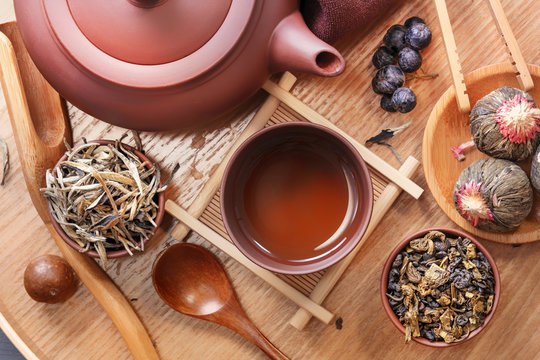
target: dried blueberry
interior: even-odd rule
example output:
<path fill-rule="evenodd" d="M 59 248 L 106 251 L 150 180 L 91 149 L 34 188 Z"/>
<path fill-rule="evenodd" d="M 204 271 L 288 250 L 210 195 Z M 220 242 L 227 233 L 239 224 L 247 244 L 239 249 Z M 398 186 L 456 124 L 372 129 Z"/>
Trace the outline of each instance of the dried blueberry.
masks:
<path fill-rule="evenodd" d="M 397 110 L 393 102 L 392 101 L 392 95 L 390 94 L 384 94 L 381 99 L 380 105 L 383 110 L 390 112 L 396 112 Z"/>
<path fill-rule="evenodd" d="M 393 50 L 386 46 L 380 46 L 374 54 L 372 58 L 372 62 L 374 66 L 378 69 L 379 69 L 384 66 L 389 65 L 394 65 L 396 62 L 396 54 Z"/>
<path fill-rule="evenodd" d="M 416 50 L 420 50 L 426 48 L 430 44 L 432 35 L 431 36 L 431 31 L 429 27 L 425 24 L 421 23 L 415 23 L 408 28 L 406 32 L 405 39 L 406 44 L 410 47 Z"/>
<path fill-rule="evenodd" d="M 413 16 L 406 20 L 404 24 L 405 27 L 408 28 L 412 25 L 418 23 L 424 23 L 425 25 L 425 21 L 419 17 Z"/>
<path fill-rule="evenodd" d="M 372 83 L 374 87 L 380 92 L 386 94 L 392 94 L 397 89 L 402 86 L 405 81 L 405 76 L 402 70 L 398 67 L 394 65 L 388 65 L 378 70 Z"/>
<path fill-rule="evenodd" d="M 383 94 L 377 87 L 376 82 L 376 78 L 373 78 L 372 81 L 371 85 L 373 90 L 376 94 Z"/>
<path fill-rule="evenodd" d="M 406 73 L 410 73 L 414 72 L 420 68 L 422 64 L 422 58 L 420 54 L 417 50 L 412 49 L 408 47 L 405 47 L 399 52 L 398 57 L 398 64 L 401 69 Z"/>
<path fill-rule="evenodd" d="M 417 103 L 415 94 L 411 89 L 403 87 L 399 87 L 401 88 L 396 89 L 392 96 L 392 100 L 396 107 L 399 112 L 403 113 L 407 113 L 413 110 Z"/>
<path fill-rule="evenodd" d="M 405 36 L 407 29 L 404 25 L 392 25 L 386 33 L 383 38 L 383 42 L 389 47 L 396 52 L 398 52 L 406 46 Z"/>

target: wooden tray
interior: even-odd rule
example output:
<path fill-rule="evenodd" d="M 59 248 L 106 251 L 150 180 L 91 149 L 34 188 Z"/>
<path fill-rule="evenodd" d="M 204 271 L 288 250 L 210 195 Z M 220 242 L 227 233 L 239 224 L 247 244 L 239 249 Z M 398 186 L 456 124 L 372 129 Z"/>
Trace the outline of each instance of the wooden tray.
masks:
<path fill-rule="evenodd" d="M 455 208 L 453 202 L 453 187 L 462 171 L 474 161 L 488 156 L 473 148 L 466 152 L 466 159 L 460 162 L 453 157 L 450 148 L 470 140 L 471 136 L 468 114 L 458 112 L 453 85 L 444 94 L 436 104 L 427 122 L 423 140 L 423 152 L 424 172 L 429 187 L 435 199 L 441 208 L 451 220 L 466 231 L 484 239 L 507 244 L 515 244 L 531 242 L 540 240 L 540 196 L 535 191 L 533 210 L 517 230 L 510 233 L 499 233 L 484 231 L 476 228 L 463 218 Z M 514 70 L 509 62 L 481 68 L 465 77 L 468 92 L 472 106 L 482 97 L 499 87 L 506 86 L 519 87 Z M 528 65 L 534 82 L 538 86 L 530 92 L 532 98 L 540 100 L 540 66 Z M 530 172 L 530 159 L 522 165 L 528 175 Z M 486 80 L 490 80 L 491 88 L 486 86 Z"/>
<path fill-rule="evenodd" d="M 408 179 L 420 163 L 412 157 L 408 158 L 399 171 L 395 171 L 390 165 L 320 115 L 286 92 L 296 80 L 292 74 L 286 72 L 280 80 L 281 87 L 268 80 L 263 87 L 270 93 L 269 97 L 222 162 L 186 213 L 177 205 L 168 200 L 166 210 L 185 224 L 179 224 L 171 234 L 180 241 L 188 234 L 188 226 L 203 236 L 213 244 L 258 275 L 301 307 L 289 323 L 301 331 L 313 315 L 327 324 L 333 319 L 333 315 L 315 305 L 322 303 L 360 249 L 363 243 L 371 234 L 402 190 L 406 189 L 413 196 L 417 198 L 421 195 L 422 189 Z M 304 275 L 289 275 L 277 274 L 277 277 L 251 263 L 245 256 L 225 242 L 230 240 L 221 218 L 219 186 L 227 161 L 238 146 L 250 135 L 262 127 L 292 121 L 307 121 L 309 120 L 320 124 L 332 128 L 348 138 L 359 151 L 367 162 L 373 184 L 374 202 L 372 218 L 365 234 L 356 248 L 344 260 L 328 269 L 315 273 Z M 200 219 L 199 224 L 189 217 L 188 213 Z M 381 174 L 381 172 L 388 173 L 388 177 Z M 285 101 L 287 105 L 280 103 Z M 294 107 L 295 111 L 288 106 Z"/>
<path fill-rule="evenodd" d="M 535 274 L 540 272 L 540 241 L 515 247 L 492 242 L 483 243 L 494 257 L 501 272 L 502 292 L 498 310 L 488 327 L 473 340 L 443 351 L 416 344 L 404 344 L 403 335 L 392 325 L 382 307 L 379 294 L 380 275 L 387 256 L 401 239 L 413 232 L 428 226 L 455 226 L 438 206 L 430 192 L 426 191 L 417 201 L 405 193 L 394 202 L 323 304 L 344 319 L 342 330 L 311 320 L 303 331 L 297 331 L 287 324 L 299 307 L 233 260 L 193 232 L 187 239 L 209 248 L 217 254 L 230 276 L 242 306 L 262 332 L 293 360 L 332 359 L 438 359 L 442 360 L 481 359 L 532 359 L 538 357 L 540 345 L 535 336 L 540 326 L 540 291 Z M 451 81 L 434 6 L 430 0 L 397 1 L 384 15 L 335 44 L 347 60 L 347 71 L 333 80 L 301 74 L 291 94 L 362 142 L 384 128 L 396 127 L 413 119 L 411 126 L 390 141 L 404 158 L 411 155 L 420 160 L 424 126 L 435 103 L 450 85 Z M 59 252 L 34 210 L 24 184 L 4 102 L 0 95 L 0 136 L 5 138 L 11 151 L 11 170 L 5 186 L 0 188 L 0 312 L 7 322 L 0 320 L 0 326 L 15 336 L 41 360 L 82 359 L 130 359 L 131 355 L 120 335 L 86 288 L 81 287 L 67 304 L 52 306 L 34 303 L 26 294 L 22 286 L 22 274 L 29 259 L 42 254 Z M 154 292 L 150 278 L 150 270 L 154 257 L 174 240 L 168 236 L 175 222 L 168 216 L 162 228 L 143 254 L 113 262 L 107 271 L 133 305 L 148 330 L 161 358 L 187 360 L 212 359 L 265 360 L 265 356 L 258 349 L 227 329 L 179 314 L 167 307 Z M 189 131 L 140 134 L 148 155 L 161 165 L 166 175 L 178 161 L 182 165 L 167 193 L 168 197 L 188 209 L 252 118 L 267 94 L 260 94 L 233 114 L 206 128 Z M 426 71 L 440 74 L 435 80 L 408 83 L 418 96 L 418 106 L 409 114 L 386 113 L 379 108 L 380 97 L 372 93 L 370 82 L 375 72 L 370 59 L 389 27 L 414 15 L 422 17 L 433 30 L 433 41 L 422 53 Z M 507 57 L 502 48 L 494 49 L 493 44 L 500 44 L 484 1 L 467 2 L 465 16 L 462 0 L 449 3 L 450 16 L 457 21 L 455 32 L 465 74 L 484 65 L 505 61 Z M 527 62 L 540 65 L 539 26 L 540 2 L 536 0 L 502 0 Z M 80 143 L 82 138 L 116 138 L 126 131 L 106 124 L 70 106 L 69 110 L 75 142 Z M 397 169 L 400 165 L 387 148 L 374 146 L 369 149 Z M 412 179 L 426 189 L 427 184 L 421 171 L 417 171 Z"/>

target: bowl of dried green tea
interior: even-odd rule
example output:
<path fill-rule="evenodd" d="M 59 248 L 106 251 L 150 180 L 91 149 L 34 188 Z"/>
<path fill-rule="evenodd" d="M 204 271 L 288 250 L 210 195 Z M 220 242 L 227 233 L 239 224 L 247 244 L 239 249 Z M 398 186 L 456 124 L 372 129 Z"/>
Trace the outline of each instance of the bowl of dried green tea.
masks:
<path fill-rule="evenodd" d="M 406 343 L 412 340 L 422 344 L 434 347 L 446 347 L 456 345 L 468 340 L 479 334 L 491 320 L 499 302 L 500 290 L 500 275 L 494 260 L 485 247 L 477 240 L 463 231 L 447 228 L 433 228 L 420 231 L 410 235 L 398 244 L 386 261 L 381 279 L 380 293 L 384 308 L 391 321 L 405 336 Z"/>
<path fill-rule="evenodd" d="M 48 201 L 50 218 L 55 229 L 65 242 L 73 248 L 94 258 L 99 258 L 104 267 L 107 259 L 116 258 L 144 251 L 145 244 L 154 234 L 163 219 L 165 198 L 164 191 L 167 185 L 162 183 L 159 168 L 140 151 L 118 141 L 96 140 L 87 142 L 67 151 L 52 170 L 46 171 L 46 187 L 41 189 L 41 193 Z"/>

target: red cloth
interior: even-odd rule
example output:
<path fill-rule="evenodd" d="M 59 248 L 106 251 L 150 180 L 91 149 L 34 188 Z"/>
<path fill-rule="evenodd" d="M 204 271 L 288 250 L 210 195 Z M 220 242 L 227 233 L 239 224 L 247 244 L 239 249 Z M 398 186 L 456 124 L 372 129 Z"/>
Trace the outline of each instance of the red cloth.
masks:
<path fill-rule="evenodd" d="M 396 0 L 302 0 L 300 9 L 308 26 L 315 35 L 328 42 L 334 42 L 342 36 L 351 31 L 358 29 L 391 5 Z"/>

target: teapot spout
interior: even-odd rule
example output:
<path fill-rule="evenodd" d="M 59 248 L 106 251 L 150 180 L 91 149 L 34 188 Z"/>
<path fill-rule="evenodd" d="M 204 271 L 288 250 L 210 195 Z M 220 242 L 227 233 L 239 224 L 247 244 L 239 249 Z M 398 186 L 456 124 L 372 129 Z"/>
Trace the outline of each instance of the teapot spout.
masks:
<path fill-rule="evenodd" d="M 318 38 L 312 33 L 306 25 L 299 11 L 295 11 L 281 21 L 275 29 L 270 44 L 270 71 L 273 73 L 284 71 L 300 71 L 328 77 L 340 75 L 345 69 L 345 61 L 340 53 L 334 48 Z"/>

